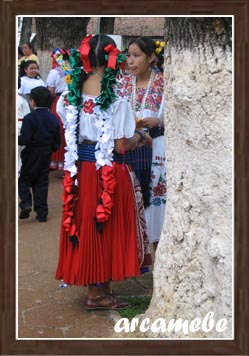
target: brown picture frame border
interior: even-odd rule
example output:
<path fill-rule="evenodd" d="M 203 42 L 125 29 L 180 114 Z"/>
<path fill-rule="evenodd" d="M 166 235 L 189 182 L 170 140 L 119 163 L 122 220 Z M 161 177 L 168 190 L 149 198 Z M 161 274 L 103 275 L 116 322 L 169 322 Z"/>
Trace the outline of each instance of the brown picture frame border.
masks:
<path fill-rule="evenodd" d="M 249 324 L 248 252 L 248 221 L 249 173 L 248 150 L 246 141 L 249 131 L 248 99 L 246 89 L 249 80 L 249 48 L 248 44 L 249 12 L 249 2 L 245 0 L 218 0 L 214 1 L 198 0 L 187 1 L 181 0 L 155 0 L 151 1 L 137 0 L 116 0 L 114 4 L 112 0 L 81 0 L 75 1 L 71 0 L 37 0 L 1 0 L 1 63 L 0 61 L 2 81 L 1 90 L 2 125 L 1 130 L 1 176 L 1 201 L 2 213 L 0 238 L 1 242 L 0 256 L 1 322 L 0 327 L 1 355 L 97 355 L 200 355 L 249 355 L 249 340 L 247 328 Z M 234 127 L 235 149 L 235 272 L 235 340 L 229 340 L 140 340 L 15 340 L 15 298 L 16 294 L 15 285 L 15 235 L 16 231 L 15 170 L 15 57 L 16 50 L 15 35 L 15 17 L 19 15 L 59 15 L 176 15 L 234 15 L 235 41 L 234 51 L 235 55 L 235 123 Z"/>

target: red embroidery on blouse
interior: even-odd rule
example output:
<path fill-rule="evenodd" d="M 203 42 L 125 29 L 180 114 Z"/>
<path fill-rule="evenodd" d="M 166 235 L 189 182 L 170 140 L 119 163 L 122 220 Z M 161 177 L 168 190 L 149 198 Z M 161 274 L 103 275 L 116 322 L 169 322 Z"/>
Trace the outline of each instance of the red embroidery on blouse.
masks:
<path fill-rule="evenodd" d="M 94 107 L 97 105 L 92 101 L 94 100 L 90 99 L 84 102 L 84 104 L 83 109 L 85 113 L 87 113 L 92 114 L 94 110 Z"/>

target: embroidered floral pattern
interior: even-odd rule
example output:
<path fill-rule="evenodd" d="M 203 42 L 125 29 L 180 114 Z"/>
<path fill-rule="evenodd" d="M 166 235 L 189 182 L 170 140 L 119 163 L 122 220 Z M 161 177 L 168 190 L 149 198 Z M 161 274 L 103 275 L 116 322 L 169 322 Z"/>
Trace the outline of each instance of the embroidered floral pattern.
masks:
<path fill-rule="evenodd" d="M 167 191 L 166 184 L 166 171 L 162 169 L 162 168 L 165 163 L 165 158 L 159 156 L 155 156 L 154 159 L 156 160 L 152 162 L 152 170 L 151 175 L 152 181 L 150 186 L 151 198 L 150 204 L 156 206 L 161 206 L 162 204 L 166 204 Z"/>
<path fill-rule="evenodd" d="M 97 105 L 92 101 L 94 100 L 90 99 L 84 102 L 84 104 L 83 109 L 85 113 L 92 114 L 94 110 L 94 107 Z"/>
<path fill-rule="evenodd" d="M 157 186 L 152 189 L 154 194 L 154 196 L 162 196 L 166 193 L 166 189 L 165 185 L 159 182 L 158 182 Z"/>
<path fill-rule="evenodd" d="M 159 110 L 161 104 L 163 92 L 164 85 L 163 82 L 163 77 L 162 73 L 157 73 L 152 84 L 150 89 L 149 94 L 146 99 L 145 108 L 145 109 L 149 109 L 155 112 Z M 124 78 L 125 84 L 125 90 L 128 97 L 132 97 L 132 83 L 131 76 L 127 76 Z M 146 88 L 137 88 L 137 102 L 136 111 L 139 111 Z M 119 86 L 120 91 L 122 87 L 122 83 L 120 81 Z"/>

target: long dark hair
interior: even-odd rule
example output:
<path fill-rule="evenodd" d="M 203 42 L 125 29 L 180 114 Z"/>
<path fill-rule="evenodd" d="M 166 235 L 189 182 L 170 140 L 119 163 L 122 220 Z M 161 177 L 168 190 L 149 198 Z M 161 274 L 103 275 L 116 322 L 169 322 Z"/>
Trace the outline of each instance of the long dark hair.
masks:
<path fill-rule="evenodd" d="M 148 57 L 152 54 L 154 53 L 156 55 L 157 59 L 157 67 L 160 69 L 163 63 L 163 58 L 161 54 L 157 54 L 155 50 L 156 50 L 156 45 L 152 38 L 151 38 L 147 36 L 141 36 L 131 41 L 128 46 L 128 51 L 130 46 L 130 45 L 135 44 L 139 47 L 141 51 L 147 55 Z"/>

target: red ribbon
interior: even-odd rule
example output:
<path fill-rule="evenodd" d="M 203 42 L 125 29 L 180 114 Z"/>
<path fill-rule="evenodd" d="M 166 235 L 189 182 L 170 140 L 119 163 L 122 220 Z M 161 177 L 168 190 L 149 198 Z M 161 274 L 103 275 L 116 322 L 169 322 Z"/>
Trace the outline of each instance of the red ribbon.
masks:
<path fill-rule="evenodd" d="M 81 60 L 83 64 L 84 69 L 86 72 L 90 72 L 92 71 L 88 55 L 89 55 L 90 49 L 90 47 L 89 42 L 92 37 L 92 35 L 88 35 L 87 37 L 82 40 L 81 44 L 79 49 L 80 53 Z"/>
<path fill-rule="evenodd" d="M 54 53 L 54 52 L 51 53 L 52 63 L 52 69 L 56 68 L 58 65 L 58 64 L 55 58 Z"/>
<path fill-rule="evenodd" d="M 116 64 L 117 56 L 120 52 L 121 53 L 113 44 L 108 44 L 104 49 L 108 54 L 109 52 L 108 62 L 107 67 L 111 69 L 116 69 Z"/>

